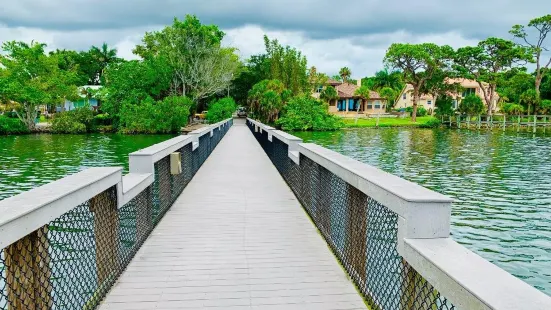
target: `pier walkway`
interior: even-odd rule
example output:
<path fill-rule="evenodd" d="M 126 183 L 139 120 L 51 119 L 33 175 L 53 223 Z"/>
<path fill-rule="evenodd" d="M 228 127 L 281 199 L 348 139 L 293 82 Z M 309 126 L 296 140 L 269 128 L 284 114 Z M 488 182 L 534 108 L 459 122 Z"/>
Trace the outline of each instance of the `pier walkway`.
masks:
<path fill-rule="evenodd" d="M 297 200 L 242 120 L 235 120 L 233 126 L 193 178 L 138 252 L 99 309 L 169 309 L 218 307 L 225 309 L 366 309 L 362 299 Z"/>

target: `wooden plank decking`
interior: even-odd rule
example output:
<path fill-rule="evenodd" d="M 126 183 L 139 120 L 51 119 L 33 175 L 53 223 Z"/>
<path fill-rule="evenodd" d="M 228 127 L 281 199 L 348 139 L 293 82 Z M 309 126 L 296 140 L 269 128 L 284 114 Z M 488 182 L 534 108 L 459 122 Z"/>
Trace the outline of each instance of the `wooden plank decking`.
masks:
<path fill-rule="evenodd" d="M 290 190 L 241 119 L 236 122 L 150 236 L 101 305 L 100 309 L 239 309 L 366 309 L 363 301 Z"/>

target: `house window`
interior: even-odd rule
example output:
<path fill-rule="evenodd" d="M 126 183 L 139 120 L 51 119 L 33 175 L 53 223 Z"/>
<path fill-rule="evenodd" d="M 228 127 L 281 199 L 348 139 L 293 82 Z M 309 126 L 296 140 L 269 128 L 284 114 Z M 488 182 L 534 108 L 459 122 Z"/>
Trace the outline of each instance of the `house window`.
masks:
<path fill-rule="evenodd" d="M 375 101 L 375 109 L 380 109 L 381 108 L 381 104 L 380 101 Z"/>
<path fill-rule="evenodd" d="M 317 93 L 321 93 L 323 90 L 323 86 L 319 86 L 316 90 Z"/>
<path fill-rule="evenodd" d="M 368 102 L 367 107 L 367 109 L 373 109 L 373 106 L 371 102 Z"/>
<path fill-rule="evenodd" d="M 430 100 L 428 100 L 427 103 L 427 105 L 432 105 L 432 101 Z"/>
<path fill-rule="evenodd" d="M 468 88 L 463 91 L 462 96 L 464 99 L 467 96 L 476 94 L 476 89 L 474 88 Z"/>
<path fill-rule="evenodd" d="M 452 103 L 453 109 L 457 109 L 457 100 L 453 100 Z"/>
<path fill-rule="evenodd" d="M 403 99 L 405 100 L 407 97 L 406 93 L 403 94 Z"/>

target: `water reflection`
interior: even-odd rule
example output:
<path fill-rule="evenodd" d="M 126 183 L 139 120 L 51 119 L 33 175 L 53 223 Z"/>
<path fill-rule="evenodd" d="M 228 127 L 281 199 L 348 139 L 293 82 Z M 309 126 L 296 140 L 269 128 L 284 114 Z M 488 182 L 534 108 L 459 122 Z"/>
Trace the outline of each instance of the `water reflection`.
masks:
<path fill-rule="evenodd" d="M 551 295 L 551 136 L 542 132 L 535 133 L 499 132 L 436 129 L 384 128 L 378 129 L 355 129 L 326 133 L 294 133 L 308 142 L 314 142 L 394 174 L 455 198 L 452 210 L 452 230 L 453 238 L 485 258 Z"/>

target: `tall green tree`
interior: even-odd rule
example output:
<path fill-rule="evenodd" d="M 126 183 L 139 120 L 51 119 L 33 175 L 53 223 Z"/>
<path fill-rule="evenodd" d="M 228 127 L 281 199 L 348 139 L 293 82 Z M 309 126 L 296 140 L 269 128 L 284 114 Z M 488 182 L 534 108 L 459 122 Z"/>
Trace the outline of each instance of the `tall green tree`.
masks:
<path fill-rule="evenodd" d="M 336 90 L 333 86 L 326 86 L 320 95 L 320 99 L 326 102 L 331 105 L 331 104 L 339 98 L 338 94 Z"/>
<path fill-rule="evenodd" d="M 344 67 L 339 70 L 339 75 L 341 78 L 343 82 L 349 82 L 351 75 L 351 71 L 348 67 Z"/>
<path fill-rule="evenodd" d="M 298 50 L 289 46 L 282 46 L 277 39 L 271 40 L 266 36 L 264 36 L 264 40 L 266 49 L 266 56 L 270 69 L 270 74 L 268 79 L 277 80 L 281 81 L 286 89 L 290 90 L 295 95 L 297 95 L 310 92 L 310 87 L 306 57 Z"/>
<path fill-rule="evenodd" d="M 74 70 L 62 71 L 59 67 L 59 60 L 54 56 L 47 56 L 44 51 L 45 44 L 34 42 L 28 43 L 12 41 L 3 43 L 2 48 L 4 54 L 0 56 L 0 81 L 0 94 L 2 101 L 16 101 L 20 106 L 16 111 L 18 118 L 31 130 L 35 128 L 35 119 L 37 115 L 37 107 L 42 104 L 63 104 L 65 99 L 73 99 L 78 95 L 76 85 L 77 75 Z"/>
<path fill-rule="evenodd" d="M 401 90 L 397 90 L 390 87 L 382 87 L 382 88 L 378 90 L 379 94 L 384 98 L 387 100 L 387 106 L 386 110 L 389 111 L 393 108 L 397 98 Z"/>
<path fill-rule="evenodd" d="M 277 120 L 281 110 L 290 98 L 292 94 L 290 90 L 287 90 L 282 82 L 278 80 L 263 80 L 253 86 L 249 93 L 250 109 L 256 118 L 263 122 L 271 123 Z"/>
<path fill-rule="evenodd" d="M 488 114 L 492 114 L 495 102 L 497 86 L 502 74 L 520 63 L 530 61 L 531 57 L 527 49 L 514 43 L 514 42 L 498 38 L 489 38 L 482 41 L 475 47 L 467 46 L 458 49 L 454 60 L 455 66 L 461 76 L 477 81 L 483 93 L 486 104 Z M 487 83 L 487 87 L 484 83 Z"/>
<path fill-rule="evenodd" d="M 529 38 L 529 36 L 524 25 L 514 25 L 511 30 L 510 33 L 517 38 L 522 39 L 524 46 L 529 48 L 535 60 L 536 65 L 534 86 L 538 97 L 540 97 L 540 88 L 543 76 L 543 70 L 548 69 L 551 64 L 551 56 L 547 59 L 542 59 L 542 53 L 545 51 L 549 51 L 551 45 L 548 44 L 548 36 L 551 32 L 551 14 L 549 14 L 544 16 L 533 19 L 529 22 L 527 26 L 536 33 L 536 38 Z"/>
<path fill-rule="evenodd" d="M 448 45 L 440 46 L 431 43 L 415 44 L 394 43 L 390 47 L 387 52 L 384 59 L 385 64 L 389 67 L 399 69 L 402 73 L 403 81 L 413 86 L 413 106 L 412 121 L 416 122 L 417 107 L 420 97 L 422 89 L 427 81 L 433 78 L 436 73 L 450 66 L 450 61 L 453 56 L 453 49 Z"/>
<path fill-rule="evenodd" d="M 479 115 L 483 113 L 484 111 L 484 105 L 481 98 L 473 94 L 470 95 L 466 96 L 461 102 L 458 109 L 462 113 L 469 115 Z"/>
<path fill-rule="evenodd" d="M 195 102 L 221 92 L 227 91 L 239 66 L 239 61 L 234 49 L 221 47 L 221 41 L 225 34 L 215 25 L 203 25 L 196 16 L 187 15 L 183 22 L 175 18 L 172 25 L 167 27 L 160 31 L 146 33 L 141 44 L 135 48 L 134 53 L 145 59 L 160 57 L 165 59 L 174 72 L 171 81 L 171 93 L 191 97 Z"/>
<path fill-rule="evenodd" d="M 391 71 L 386 68 L 376 72 L 373 78 L 373 83 L 372 88 L 377 90 L 381 89 L 385 87 L 389 87 L 395 90 L 401 91 L 405 85 L 402 80 L 402 75 L 400 71 Z"/>
<path fill-rule="evenodd" d="M 308 79 L 311 89 L 310 87 L 310 92 L 314 92 L 315 91 L 320 87 L 324 87 L 329 77 L 325 74 L 317 71 L 317 67 L 313 66 L 308 70 Z"/>
<path fill-rule="evenodd" d="M 354 95 L 358 96 L 360 97 L 362 101 L 362 105 L 366 105 L 364 104 L 370 99 L 371 91 L 367 86 L 363 85 L 355 90 Z"/>
<path fill-rule="evenodd" d="M 91 58 L 95 63 L 98 70 L 94 79 L 92 80 L 94 85 L 100 85 L 105 72 L 109 65 L 117 63 L 121 61 L 121 59 L 117 57 L 117 49 L 108 47 L 107 43 L 103 43 L 101 47 L 92 46 L 88 53 Z"/>

